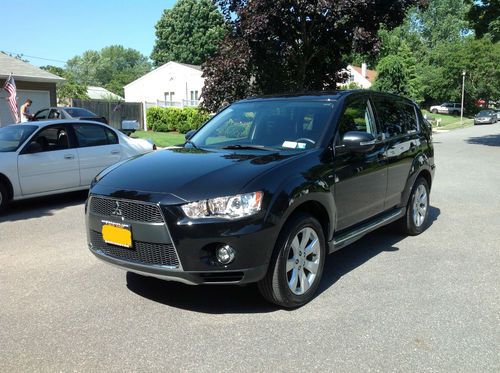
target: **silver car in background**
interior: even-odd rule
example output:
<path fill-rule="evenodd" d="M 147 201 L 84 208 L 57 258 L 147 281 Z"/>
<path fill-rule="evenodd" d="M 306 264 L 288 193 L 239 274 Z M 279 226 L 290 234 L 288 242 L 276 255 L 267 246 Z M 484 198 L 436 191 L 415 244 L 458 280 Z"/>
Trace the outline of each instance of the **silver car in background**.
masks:
<path fill-rule="evenodd" d="M 107 125 L 93 121 L 57 120 L 50 121 L 30 122 L 24 124 L 15 124 L 0 128 L 0 212 L 4 209 L 9 201 L 60 193 L 88 189 L 94 177 L 104 169 L 128 158 L 150 152 L 156 149 L 155 145 L 144 139 L 134 139 Z"/>

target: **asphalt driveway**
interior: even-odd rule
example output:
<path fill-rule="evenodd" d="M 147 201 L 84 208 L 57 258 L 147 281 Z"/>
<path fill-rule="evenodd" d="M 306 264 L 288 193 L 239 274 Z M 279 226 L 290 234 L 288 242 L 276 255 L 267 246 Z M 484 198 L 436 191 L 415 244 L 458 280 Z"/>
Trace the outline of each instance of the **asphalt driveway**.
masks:
<path fill-rule="evenodd" d="M 500 366 L 500 125 L 478 126 L 435 135 L 437 173 L 431 196 L 432 226 L 419 237 L 404 237 L 387 227 L 328 257 L 319 295 L 309 304 L 295 311 L 280 310 L 264 302 L 254 286 L 236 287 L 225 286 L 197 287 L 140 277 L 97 261 L 86 249 L 83 212 L 84 194 L 80 193 L 16 203 L 0 220 L 0 371 L 227 371 L 426 371 L 499 372 Z"/>

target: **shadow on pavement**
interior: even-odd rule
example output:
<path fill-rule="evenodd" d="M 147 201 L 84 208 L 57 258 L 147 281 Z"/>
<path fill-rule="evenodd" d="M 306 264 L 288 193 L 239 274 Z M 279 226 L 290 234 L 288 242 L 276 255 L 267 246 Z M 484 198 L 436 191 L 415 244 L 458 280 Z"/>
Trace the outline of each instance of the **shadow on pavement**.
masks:
<path fill-rule="evenodd" d="M 198 312 L 214 314 L 249 313 L 267 313 L 276 311 L 280 309 L 264 300 L 260 295 L 256 285 L 252 284 L 244 286 L 224 285 L 206 285 L 192 286 L 179 283 L 160 280 L 155 278 L 142 276 L 131 272 L 126 273 L 127 287 L 133 292 L 143 297 L 168 306 Z M 328 256 L 326 261 L 322 280 L 317 292 L 317 296 L 327 290 L 343 276 L 383 252 L 395 252 L 399 250 L 396 244 L 407 237 L 398 232 L 397 224 L 391 224 L 369 234 L 353 244 Z M 440 209 L 431 206 L 429 212 L 429 227 L 440 216 Z"/>
<path fill-rule="evenodd" d="M 493 135 L 489 135 L 478 137 L 472 137 L 466 140 L 467 143 L 472 144 L 491 146 L 495 146 L 500 147 L 500 134 L 495 134 Z"/>
<path fill-rule="evenodd" d="M 47 216 L 52 216 L 55 211 L 63 209 L 67 207 L 79 205 L 84 203 L 88 195 L 88 191 L 77 191 L 79 192 L 74 192 L 36 198 L 13 202 L 9 204 L 5 212 L 0 217 L 0 222 L 25 220 Z"/>

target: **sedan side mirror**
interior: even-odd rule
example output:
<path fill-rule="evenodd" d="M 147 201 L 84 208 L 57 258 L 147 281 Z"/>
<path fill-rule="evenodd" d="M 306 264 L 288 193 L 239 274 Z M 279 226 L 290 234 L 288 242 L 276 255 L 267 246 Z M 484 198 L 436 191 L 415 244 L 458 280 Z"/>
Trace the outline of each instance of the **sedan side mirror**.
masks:
<path fill-rule="evenodd" d="M 353 152 L 359 152 L 359 153 L 371 151 L 375 147 L 376 143 L 375 137 L 371 134 L 366 132 L 358 131 L 350 131 L 345 133 L 343 137 L 342 142 L 346 149 Z"/>
<path fill-rule="evenodd" d="M 185 135 L 185 139 L 186 141 L 191 139 L 196 132 L 196 130 L 192 130 L 188 131 Z"/>

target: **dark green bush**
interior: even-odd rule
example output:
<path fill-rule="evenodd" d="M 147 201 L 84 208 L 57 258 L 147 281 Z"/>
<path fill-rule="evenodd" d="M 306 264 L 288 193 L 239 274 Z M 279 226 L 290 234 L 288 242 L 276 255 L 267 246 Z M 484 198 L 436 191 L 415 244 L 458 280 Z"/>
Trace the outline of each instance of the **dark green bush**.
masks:
<path fill-rule="evenodd" d="M 177 131 L 181 133 L 185 133 L 192 129 L 197 129 L 210 118 L 211 115 L 197 108 L 170 108 L 152 107 L 147 109 L 146 115 L 148 128 L 154 131 L 160 132 Z"/>

